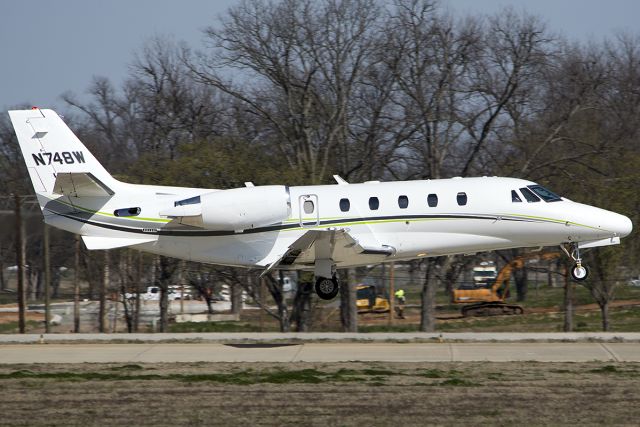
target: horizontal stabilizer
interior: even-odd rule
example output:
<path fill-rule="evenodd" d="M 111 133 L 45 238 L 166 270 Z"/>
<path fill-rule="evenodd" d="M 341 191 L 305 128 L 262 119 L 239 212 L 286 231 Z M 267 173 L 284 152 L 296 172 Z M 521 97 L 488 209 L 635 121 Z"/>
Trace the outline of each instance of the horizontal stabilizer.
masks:
<path fill-rule="evenodd" d="M 127 238 L 109 237 L 87 236 L 81 236 L 88 250 L 104 250 L 137 245 L 139 244 L 152 242 L 158 240 L 155 238 Z"/>
<path fill-rule="evenodd" d="M 53 193 L 76 197 L 109 197 L 115 194 L 113 191 L 89 172 L 57 172 Z"/>

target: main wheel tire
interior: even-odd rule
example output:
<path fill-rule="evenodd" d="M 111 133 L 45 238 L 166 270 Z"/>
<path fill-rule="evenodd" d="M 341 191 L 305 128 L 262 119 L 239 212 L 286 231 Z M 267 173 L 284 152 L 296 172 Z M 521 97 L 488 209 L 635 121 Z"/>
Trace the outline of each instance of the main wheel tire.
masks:
<path fill-rule="evenodd" d="M 337 279 L 333 278 L 334 279 L 319 277 L 315 284 L 315 290 L 317 294 L 321 299 L 328 300 L 335 298 L 339 291 L 339 285 Z"/>
<path fill-rule="evenodd" d="M 578 266 L 577 263 L 571 270 L 571 275 L 574 281 L 583 281 L 587 279 L 589 275 L 589 271 L 588 268 L 582 265 Z"/>

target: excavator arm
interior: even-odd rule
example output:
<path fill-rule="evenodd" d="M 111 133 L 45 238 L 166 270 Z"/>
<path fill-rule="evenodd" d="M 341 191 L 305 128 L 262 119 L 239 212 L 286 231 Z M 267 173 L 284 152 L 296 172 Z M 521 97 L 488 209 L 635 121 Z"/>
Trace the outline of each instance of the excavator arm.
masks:
<path fill-rule="evenodd" d="M 534 259 L 545 260 L 551 260 L 556 258 L 562 256 L 562 252 L 557 252 L 539 253 L 533 252 L 515 258 L 506 264 L 499 272 L 493 284 L 490 288 L 470 289 L 457 289 L 453 291 L 452 300 L 453 304 L 466 304 L 462 308 L 462 313 L 465 317 L 470 315 L 509 314 L 522 314 L 524 310 L 520 305 L 510 304 L 504 303 L 509 293 L 510 279 L 513 271 L 524 267 L 526 262 Z"/>

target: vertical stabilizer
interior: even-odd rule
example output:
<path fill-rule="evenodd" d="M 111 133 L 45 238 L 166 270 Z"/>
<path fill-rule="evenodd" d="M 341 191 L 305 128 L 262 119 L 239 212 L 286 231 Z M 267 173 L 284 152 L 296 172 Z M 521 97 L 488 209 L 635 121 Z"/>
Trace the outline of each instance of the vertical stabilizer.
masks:
<path fill-rule="evenodd" d="M 17 110 L 9 112 L 19 143 L 35 192 L 41 196 L 53 197 L 65 195 L 80 197 L 79 191 L 88 191 L 87 182 L 93 183 L 93 187 L 101 187 L 106 194 L 113 194 L 118 183 L 104 168 L 69 128 L 55 111 L 46 109 L 42 110 L 35 108 L 30 110 Z"/>

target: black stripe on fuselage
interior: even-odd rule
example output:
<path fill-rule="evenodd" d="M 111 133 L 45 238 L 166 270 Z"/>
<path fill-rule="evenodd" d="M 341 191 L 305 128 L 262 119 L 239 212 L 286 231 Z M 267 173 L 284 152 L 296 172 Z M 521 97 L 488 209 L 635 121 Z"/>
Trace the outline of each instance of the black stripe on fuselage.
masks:
<path fill-rule="evenodd" d="M 278 231 L 282 231 L 290 229 L 301 228 L 300 223 L 290 224 L 276 224 L 268 226 L 245 230 L 240 232 L 231 231 L 199 230 L 169 230 L 161 228 L 134 228 L 99 222 L 67 214 L 57 212 L 49 210 L 55 214 L 73 220 L 87 224 L 107 229 L 125 232 L 148 235 L 191 237 L 204 237 L 229 236 L 243 234 L 251 234 Z M 440 219 L 472 219 L 498 221 L 498 216 L 466 215 L 445 214 L 437 215 L 409 215 L 369 217 L 342 219 L 327 220 L 316 222 L 309 222 L 303 223 L 304 227 L 310 228 L 322 226 L 335 225 L 343 223 L 352 224 L 354 223 L 376 221 L 389 221 L 391 220 L 400 221 Z M 548 222 L 544 221 L 524 218 L 505 217 L 501 215 L 500 220 L 504 221 L 519 222 Z"/>

